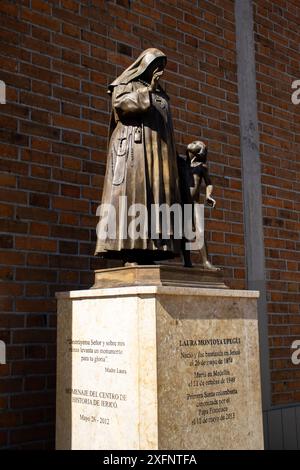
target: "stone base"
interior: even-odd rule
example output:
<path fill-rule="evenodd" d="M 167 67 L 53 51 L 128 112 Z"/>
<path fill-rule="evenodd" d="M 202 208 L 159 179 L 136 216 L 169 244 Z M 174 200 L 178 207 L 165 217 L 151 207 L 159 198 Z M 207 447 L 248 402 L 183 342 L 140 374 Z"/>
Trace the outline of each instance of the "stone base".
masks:
<path fill-rule="evenodd" d="M 257 292 L 199 288 L 152 286 L 137 286 L 105 289 L 92 289 L 58 294 L 58 341 L 56 449 L 156 450 L 231 449 L 263 449 L 263 437 L 257 322 Z"/>
<path fill-rule="evenodd" d="M 143 286 L 147 285 L 164 286 L 191 287 L 202 287 L 227 288 L 223 280 L 223 274 L 222 270 L 214 271 L 200 267 L 186 268 L 177 264 L 166 263 L 157 265 L 141 265 L 120 267 L 100 270 L 95 270 L 95 283 L 93 288 L 115 287 L 126 286 L 133 286 L 138 285 Z"/>

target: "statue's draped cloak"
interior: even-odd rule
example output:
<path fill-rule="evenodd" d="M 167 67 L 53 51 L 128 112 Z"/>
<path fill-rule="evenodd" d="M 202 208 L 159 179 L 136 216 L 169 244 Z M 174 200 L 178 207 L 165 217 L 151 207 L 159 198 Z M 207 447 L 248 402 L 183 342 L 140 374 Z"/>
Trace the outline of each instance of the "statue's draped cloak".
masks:
<path fill-rule="evenodd" d="M 97 239 L 96 254 L 102 254 L 124 250 L 144 250 L 155 251 L 157 256 L 161 251 L 177 254 L 180 249 L 180 240 L 174 240 L 174 229 L 172 219 L 169 228 L 169 239 L 162 240 L 162 219 L 156 220 L 155 231 L 160 239 L 151 239 L 151 228 L 150 221 L 152 204 L 166 204 L 170 206 L 175 203 L 180 203 L 180 197 L 177 164 L 177 156 L 175 146 L 173 129 L 168 97 L 160 86 L 155 92 L 150 92 L 143 82 L 136 79 L 128 83 L 114 85 L 112 89 L 112 111 L 106 172 L 103 191 L 102 204 L 110 204 L 114 209 L 108 210 L 108 216 L 107 221 L 116 214 L 116 239 Z M 133 219 L 128 214 L 128 208 L 133 204 L 143 204 L 148 210 L 148 226 L 149 232 L 147 237 L 133 239 L 129 237 L 125 238 L 123 229 L 127 227 Z M 120 196 L 127 196 L 127 211 L 125 219 L 119 221 L 120 207 Z M 153 257 L 159 260 L 159 256 Z"/>

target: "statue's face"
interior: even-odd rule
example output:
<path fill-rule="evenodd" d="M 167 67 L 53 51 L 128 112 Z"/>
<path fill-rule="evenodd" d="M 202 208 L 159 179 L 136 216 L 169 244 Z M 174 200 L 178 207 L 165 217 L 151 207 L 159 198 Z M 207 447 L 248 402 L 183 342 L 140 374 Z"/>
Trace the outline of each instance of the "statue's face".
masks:
<path fill-rule="evenodd" d="M 195 154 L 203 152 L 203 151 L 206 147 L 206 145 L 201 141 L 193 141 L 192 143 L 188 145 L 188 150 Z"/>
<path fill-rule="evenodd" d="M 203 141 L 195 141 L 188 145 L 187 150 L 189 151 L 190 155 L 198 157 L 207 155 L 207 148 Z"/>
<path fill-rule="evenodd" d="M 156 62 L 156 66 L 158 69 L 158 71 L 163 71 L 166 66 L 166 58 L 162 57 L 157 59 L 154 61 L 154 65 Z"/>
<path fill-rule="evenodd" d="M 166 65 L 166 60 L 164 57 L 160 57 L 156 59 L 146 68 L 145 75 L 149 80 L 151 80 L 154 73 L 159 71 L 163 71 Z"/>

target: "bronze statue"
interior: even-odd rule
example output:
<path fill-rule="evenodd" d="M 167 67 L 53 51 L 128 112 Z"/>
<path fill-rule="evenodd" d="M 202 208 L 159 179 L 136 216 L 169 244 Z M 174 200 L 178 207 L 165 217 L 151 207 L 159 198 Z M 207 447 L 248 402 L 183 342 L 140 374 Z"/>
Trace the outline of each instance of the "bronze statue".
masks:
<path fill-rule="evenodd" d="M 207 146 L 201 141 L 192 141 L 187 147 L 185 157 L 179 156 L 178 161 L 178 166 L 180 175 L 181 183 L 180 187 L 181 191 L 182 200 L 184 204 L 191 204 L 200 203 L 200 193 L 202 180 L 204 180 L 206 188 L 206 193 L 205 204 L 210 207 L 215 208 L 216 202 L 212 197 L 213 187 L 211 179 L 209 174 L 207 162 Z M 204 244 L 200 251 L 204 268 L 214 271 L 219 271 L 219 268 L 214 266 L 208 259 L 208 254 L 206 241 L 204 237 Z M 183 249 L 184 265 L 187 267 L 192 267 L 190 252 L 184 249 L 184 245 L 187 240 L 183 240 Z M 195 219 L 195 211 L 193 211 L 193 221 L 194 229 L 197 230 L 197 222 Z"/>
<path fill-rule="evenodd" d="M 153 239 L 149 234 L 142 238 L 134 239 L 124 236 L 123 229 L 129 220 L 120 219 L 120 196 L 127 196 L 127 208 L 134 204 L 142 204 L 150 210 L 152 204 L 166 204 L 170 206 L 174 203 L 181 203 L 173 128 L 168 96 L 159 83 L 167 61 L 165 54 L 157 49 L 151 48 L 146 50 L 113 82 L 109 86 L 108 92 L 112 97 L 112 112 L 110 124 L 107 165 L 102 200 L 102 204 L 108 204 L 115 209 L 117 222 L 115 239 L 98 237 L 95 253 L 107 258 L 119 259 L 127 263 L 150 264 L 157 260 L 172 258 L 181 251 L 180 241 L 174 238 L 174 228 L 171 223 L 169 239 L 162 239 L 161 221 L 157 222 L 156 232 L 159 238 Z M 108 212 L 108 219 L 114 216 L 114 212 L 111 208 Z"/>

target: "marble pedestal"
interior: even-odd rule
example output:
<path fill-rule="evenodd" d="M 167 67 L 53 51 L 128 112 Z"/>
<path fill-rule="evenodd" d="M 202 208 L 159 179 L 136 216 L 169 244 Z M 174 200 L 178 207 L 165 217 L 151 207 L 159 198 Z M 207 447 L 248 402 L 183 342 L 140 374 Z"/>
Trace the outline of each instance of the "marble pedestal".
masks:
<path fill-rule="evenodd" d="M 257 292 L 225 289 L 213 289 L 166 286 L 136 286 L 95 289 L 58 293 L 58 343 L 56 449 L 149 449 L 181 450 L 200 449 L 263 449 L 263 441 L 257 317 Z"/>

